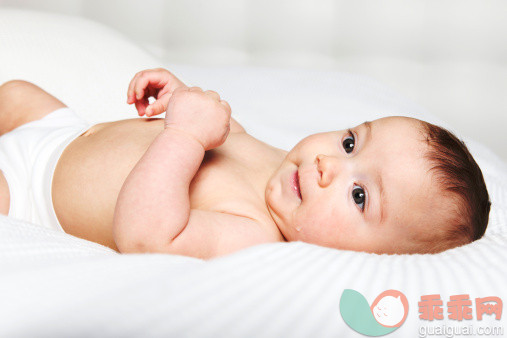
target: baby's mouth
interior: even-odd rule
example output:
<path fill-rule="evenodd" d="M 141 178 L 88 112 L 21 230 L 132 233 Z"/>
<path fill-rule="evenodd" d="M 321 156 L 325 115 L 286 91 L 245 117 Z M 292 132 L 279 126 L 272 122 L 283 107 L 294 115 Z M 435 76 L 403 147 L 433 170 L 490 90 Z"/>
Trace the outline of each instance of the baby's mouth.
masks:
<path fill-rule="evenodd" d="M 292 178 L 292 187 L 299 199 L 302 200 L 300 185 L 299 179 L 299 175 L 297 170 L 296 170 L 293 175 Z"/>

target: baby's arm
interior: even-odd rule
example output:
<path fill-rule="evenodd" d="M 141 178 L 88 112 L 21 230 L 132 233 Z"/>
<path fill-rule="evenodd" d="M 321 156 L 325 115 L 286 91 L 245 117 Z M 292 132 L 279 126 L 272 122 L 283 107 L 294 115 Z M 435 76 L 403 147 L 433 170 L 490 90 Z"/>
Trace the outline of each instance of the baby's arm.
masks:
<path fill-rule="evenodd" d="M 204 92 L 198 88 L 179 87 L 171 95 L 165 120 L 165 129 L 158 135 L 126 179 L 119 194 L 114 214 L 113 233 L 116 243 L 120 251 L 151 251 L 163 248 L 181 233 L 187 224 L 190 216 L 189 186 L 203 159 L 205 151 L 220 146 L 225 140 L 229 130 L 230 110 L 229 105 L 223 102 L 215 92 Z"/>
<path fill-rule="evenodd" d="M 202 146 L 198 141 L 186 134 L 176 130 L 166 129 L 157 136 L 144 155 L 131 172 L 124 183 L 118 197 L 114 216 L 113 235 L 118 248 L 122 252 L 144 252 L 151 246 L 159 247 L 175 238 L 183 229 L 187 223 L 190 210 L 188 191 L 190 182 L 196 173 L 203 158 L 204 150 Z"/>
<path fill-rule="evenodd" d="M 154 141 L 125 181 L 117 200 L 113 225 L 113 235 L 117 246 L 121 253 L 136 252 L 155 252 L 177 254 L 205 258 L 220 256 L 249 246 L 279 240 L 257 221 L 250 218 L 226 213 L 219 210 L 210 211 L 194 209 L 190 209 L 189 194 L 189 186 L 203 159 L 204 151 L 220 145 L 227 136 L 227 127 L 230 115 L 230 108 L 226 101 L 221 100 L 217 93 L 210 91 L 204 93 L 198 88 L 189 89 L 171 73 L 162 69 L 142 71 L 135 76 L 129 87 L 128 100 L 130 104 L 135 103 L 140 115 L 156 115 L 162 113 L 167 109 L 165 129 Z M 244 132 L 243 128 L 231 118 L 230 125 L 230 132 Z M 147 100 L 149 96 L 155 96 L 158 100 L 150 105 Z"/>
<path fill-rule="evenodd" d="M 211 91 L 203 92 L 198 88 L 189 88 L 182 86 L 171 93 L 171 97 L 168 104 L 164 131 L 159 134 L 124 182 L 117 201 L 113 224 L 113 235 L 116 244 L 121 253 L 138 252 L 152 252 L 177 254 L 205 258 L 215 257 L 236 251 L 243 248 L 261 243 L 277 241 L 259 222 L 251 218 L 230 214 L 217 210 L 213 211 L 190 209 L 189 186 L 201 163 L 206 150 L 216 147 L 223 143 L 227 136 L 230 114 L 229 105 L 219 97 L 217 93 Z"/>

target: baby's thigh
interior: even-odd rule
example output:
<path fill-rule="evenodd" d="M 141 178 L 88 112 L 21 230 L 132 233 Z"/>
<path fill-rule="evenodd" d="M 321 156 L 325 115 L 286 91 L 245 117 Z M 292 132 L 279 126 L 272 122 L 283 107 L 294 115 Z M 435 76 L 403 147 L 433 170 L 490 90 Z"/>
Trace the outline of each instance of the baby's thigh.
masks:
<path fill-rule="evenodd" d="M 6 180 L 2 172 L 0 170 L 0 214 L 8 215 L 10 204 L 10 194 L 8 185 Z"/>
<path fill-rule="evenodd" d="M 5 83 L 0 86 L 0 135 L 8 132 L 26 123 L 40 119 L 57 109 L 67 107 L 64 103 L 34 84 L 21 80 L 13 80 Z"/>

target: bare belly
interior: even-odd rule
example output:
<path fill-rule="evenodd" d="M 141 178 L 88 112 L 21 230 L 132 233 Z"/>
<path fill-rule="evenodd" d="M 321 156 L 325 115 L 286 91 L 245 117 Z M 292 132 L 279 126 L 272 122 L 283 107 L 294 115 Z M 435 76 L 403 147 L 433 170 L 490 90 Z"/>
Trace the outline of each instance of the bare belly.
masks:
<path fill-rule="evenodd" d="M 74 140 L 64 151 L 58 162 L 53 176 L 52 195 L 55 212 L 62 227 L 69 234 L 105 245 L 117 251 L 112 232 L 113 216 L 117 198 L 124 181 L 157 135 L 163 130 L 163 119 L 150 119 L 138 118 L 98 124 L 92 127 L 88 132 Z"/>

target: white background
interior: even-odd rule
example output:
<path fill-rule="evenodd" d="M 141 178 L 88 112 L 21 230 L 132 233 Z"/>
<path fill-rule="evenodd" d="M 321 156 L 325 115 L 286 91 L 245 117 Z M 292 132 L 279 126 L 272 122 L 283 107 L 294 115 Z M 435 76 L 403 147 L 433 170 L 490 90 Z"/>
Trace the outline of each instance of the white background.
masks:
<path fill-rule="evenodd" d="M 507 1 L 499 0 L 388 0 L 384 1 L 362 0 L 347 1 L 343 0 L 146 0 L 0 0 L 0 7 L 13 7 L 47 11 L 81 16 L 101 22 L 118 30 L 157 55 L 165 62 L 199 65 L 238 65 L 351 72 L 367 75 L 387 84 L 449 123 L 463 137 L 469 137 L 481 141 L 507 161 L 507 28 Z"/>

